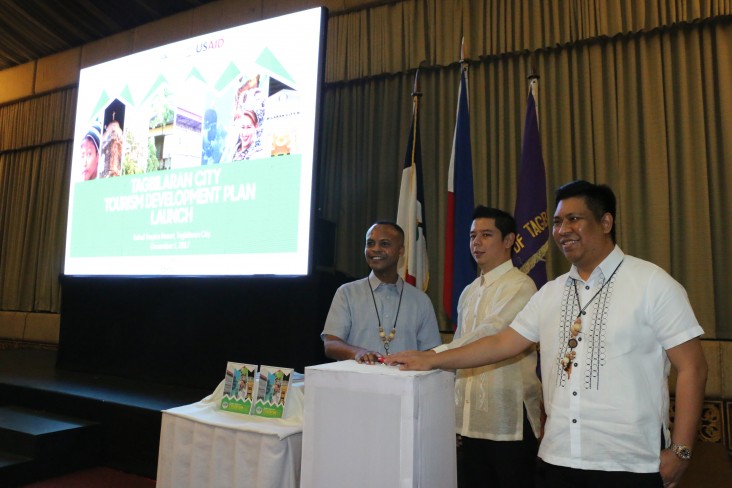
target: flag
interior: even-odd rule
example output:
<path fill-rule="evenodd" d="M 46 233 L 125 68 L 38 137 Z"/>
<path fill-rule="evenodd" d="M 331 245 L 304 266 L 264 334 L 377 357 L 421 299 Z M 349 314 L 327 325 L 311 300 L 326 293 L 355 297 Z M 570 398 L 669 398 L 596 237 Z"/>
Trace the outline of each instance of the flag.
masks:
<path fill-rule="evenodd" d="M 397 224 L 405 231 L 405 252 L 399 262 L 399 273 L 405 281 L 426 292 L 429 281 L 429 267 L 426 242 L 426 228 L 423 216 L 424 203 L 420 136 L 418 118 L 419 97 L 421 96 L 417 89 L 418 71 L 415 77 L 415 86 L 412 94 L 413 100 L 413 114 L 408 136 L 408 140 L 402 175 L 397 214 Z"/>
<path fill-rule="evenodd" d="M 461 67 L 461 74 L 456 121 L 451 158 L 448 175 L 448 191 L 443 300 L 444 308 L 453 327 L 457 326 L 457 305 L 459 297 L 464 288 L 476 278 L 476 265 L 469 251 L 469 235 L 474 207 L 474 200 L 468 104 L 467 62 Z"/>
<path fill-rule="evenodd" d="M 519 170 L 517 195 L 514 215 L 517 225 L 517 233 L 513 259 L 514 264 L 531 277 L 539 289 L 547 280 L 545 257 L 548 250 L 549 223 L 547 209 L 546 180 L 538 123 L 538 77 L 530 76 L 521 158 Z"/>

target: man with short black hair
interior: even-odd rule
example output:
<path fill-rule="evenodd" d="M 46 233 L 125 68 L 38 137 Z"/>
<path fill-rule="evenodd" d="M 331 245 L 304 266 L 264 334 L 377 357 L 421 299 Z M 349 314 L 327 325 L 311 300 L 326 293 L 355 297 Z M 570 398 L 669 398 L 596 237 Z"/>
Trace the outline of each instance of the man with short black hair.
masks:
<path fill-rule="evenodd" d="M 371 271 L 368 277 L 343 285 L 337 290 L 332 302 L 321 337 L 324 342 L 325 355 L 333 359 L 342 360 L 353 359 L 360 363 L 374 364 L 390 353 L 407 349 L 425 350 L 439 345 L 441 341 L 434 309 L 427 295 L 402 279 L 397 270 L 399 258 L 404 254 L 404 231 L 396 224 L 389 221 L 377 221 L 369 229 L 366 235 L 364 255 Z"/>
<path fill-rule="evenodd" d="M 461 445 L 458 482 L 459 488 L 533 488 L 540 426 L 541 402 L 541 386 L 536 374 L 537 357 L 536 350 L 533 346 L 515 357 L 492 365 L 457 370 L 455 383 L 456 429 Z M 458 301 L 458 325 L 453 342 L 435 348 L 435 352 L 450 350 L 497 333 L 508 326 L 537 290 L 533 280 L 513 265 L 511 256 L 516 236 L 516 224 L 514 218 L 503 210 L 479 205 L 474 210 L 470 233 L 470 251 L 480 270 L 480 276 L 463 290 Z"/>
<path fill-rule="evenodd" d="M 623 253 L 613 240 L 616 211 L 615 196 L 609 187 L 580 180 L 566 184 L 556 191 L 556 210 L 553 221 L 553 238 L 572 266 L 569 272 L 547 283 L 537 292 L 508 328 L 463 347 L 438 354 L 404 352 L 389 359 L 407 369 L 461 368 L 493 363 L 513 356 L 540 341 L 542 353 L 541 369 L 547 421 L 538 456 L 543 460 L 546 487 L 676 487 L 690 461 L 703 401 L 707 367 L 699 339 L 703 332 L 695 317 L 683 287 L 658 266 Z M 669 428 L 668 371 L 672 364 L 677 371 L 675 417 L 672 433 Z"/>

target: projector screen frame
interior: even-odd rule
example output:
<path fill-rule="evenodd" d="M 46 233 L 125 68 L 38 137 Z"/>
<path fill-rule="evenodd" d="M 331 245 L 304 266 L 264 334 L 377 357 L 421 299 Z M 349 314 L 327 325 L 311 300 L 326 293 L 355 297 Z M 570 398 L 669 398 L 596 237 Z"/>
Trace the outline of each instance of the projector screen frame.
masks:
<path fill-rule="evenodd" d="M 231 276 L 251 277 L 266 276 L 307 276 L 313 273 L 315 266 L 315 224 L 318 212 L 317 198 L 319 149 L 319 140 L 322 123 L 322 88 L 324 77 L 325 52 L 328 12 L 325 7 L 318 7 L 313 9 L 242 25 L 192 37 L 186 40 L 174 42 L 95 65 L 83 69 L 82 72 L 122 60 L 143 56 L 152 52 L 156 52 L 186 43 L 196 45 L 196 49 L 203 50 L 205 43 L 209 42 L 208 46 L 213 49 L 220 48 L 226 43 L 223 36 L 238 29 L 244 29 L 285 18 L 310 13 L 317 16 L 319 20 L 317 26 L 317 52 L 314 70 L 315 75 L 311 83 L 310 99 L 301 105 L 310 104 L 306 116 L 312 117 L 310 124 L 311 131 L 306 134 L 308 140 L 296 141 L 307 148 L 309 161 L 301 166 L 308 174 L 298 180 L 300 185 L 299 202 L 297 206 L 300 215 L 297 226 L 301 229 L 297 234 L 297 242 L 294 253 L 287 250 L 281 253 L 279 249 L 272 252 L 261 252 L 262 249 L 267 249 L 271 246 L 277 248 L 279 241 L 289 241 L 292 247 L 292 230 L 285 222 L 279 225 L 276 207 L 271 213 L 269 207 L 262 211 L 264 218 L 259 214 L 259 219 L 268 231 L 260 232 L 261 242 L 252 239 L 253 231 L 249 236 L 250 240 L 242 239 L 238 241 L 240 246 L 260 249 L 252 255 L 249 262 L 244 254 L 235 256 L 224 251 L 216 251 L 224 253 L 218 257 L 214 254 L 208 255 L 203 252 L 200 264 L 187 271 L 178 271 L 167 268 L 162 265 L 156 267 L 157 262 L 161 261 L 160 256 L 154 254 L 142 257 L 141 265 L 129 266 L 124 262 L 116 268 L 108 269 L 100 267 L 110 261 L 110 256 L 104 255 L 95 255 L 82 266 L 75 264 L 72 248 L 72 243 L 82 242 L 74 234 L 74 185 L 93 185 L 108 184 L 111 180 L 118 184 L 128 178 L 132 186 L 136 185 L 137 189 L 147 197 L 149 192 L 154 192 L 160 189 L 160 181 L 168 181 L 160 178 L 168 171 L 157 171 L 145 172 L 140 175 L 124 174 L 119 178 L 112 179 L 99 177 L 96 182 L 80 181 L 79 160 L 79 141 L 85 139 L 85 132 L 89 124 L 89 120 L 84 119 L 88 111 L 80 110 L 84 85 L 83 78 L 80 74 L 80 87 L 79 92 L 80 104 L 77 110 L 77 120 L 75 132 L 72 172 L 70 184 L 66 250 L 63 276 L 73 276 L 118 277 L 123 276 L 136 277 L 198 277 Z M 246 161 L 235 161 L 229 164 L 222 159 L 216 164 L 207 165 L 203 163 L 203 149 L 200 166 L 180 167 L 173 169 L 193 172 L 195 178 L 204 171 L 218 169 L 226 167 L 227 171 L 233 167 L 246 165 L 254 171 L 266 171 L 265 163 L 282 164 L 288 156 L 283 157 L 274 155 L 275 147 L 273 141 L 272 146 L 272 154 L 264 158 Z M 113 95 L 106 94 L 112 102 L 101 111 L 97 110 L 97 121 L 102 118 L 100 113 L 104 113 L 105 123 L 101 123 L 99 146 L 105 144 L 102 140 L 105 130 L 116 122 L 113 115 L 111 125 L 109 118 L 110 109 L 113 114 L 120 113 L 120 106 L 113 103 L 120 101 L 122 90 L 118 90 Z M 134 240 L 144 240 L 148 237 L 165 239 L 169 237 L 173 240 L 173 246 L 189 243 L 178 242 L 183 238 L 177 236 L 188 236 L 175 229 L 172 233 L 162 232 L 160 234 L 140 232 L 134 234 Z M 268 256 L 278 263 L 279 267 L 275 267 L 272 271 L 259 266 Z M 108 156 L 101 156 L 97 169 L 99 173 L 111 171 L 106 163 Z M 87 246 L 86 252 L 99 253 L 99 240 L 94 241 L 92 237 Z M 269 75 L 268 88 L 280 82 L 269 71 L 265 78 Z M 291 267 L 288 260 L 292 254 L 296 254 L 297 264 Z M 272 56 L 272 50 L 263 49 L 259 56 L 261 60 L 265 54 Z M 224 231 L 237 227 L 224 223 L 220 226 Z M 273 100 L 271 90 L 267 95 L 267 101 Z M 186 259 L 177 259 L 174 254 L 170 261 L 182 261 Z M 177 251 L 177 247 L 167 248 L 163 249 L 170 253 L 172 249 Z M 265 129 L 268 122 L 273 122 L 274 115 L 272 119 L 264 120 Z M 162 187 L 170 193 L 176 188 Z M 243 263 L 239 268 L 233 268 L 235 263 Z M 110 238 L 109 242 L 116 242 L 121 239 Z M 282 90 L 276 93 L 290 94 L 286 90 Z M 262 193 L 257 186 L 257 198 Z M 151 210 L 150 215 L 151 222 L 155 218 Z M 270 134 L 270 140 L 274 141 L 274 134 Z M 269 47 L 264 40 L 262 45 Z M 91 231 L 86 235 L 95 235 Z M 257 83 L 261 81 L 258 74 Z M 271 188 L 278 186 L 272 183 Z M 306 199 L 308 204 L 302 204 Z M 117 246 L 123 252 L 122 246 Z M 270 219 L 269 213 L 274 214 Z M 307 213 L 303 210 L 307 206 Z M 163 226 L 169 222 L 162 222 Z M 167 242 L 165 246 L 172 245 Z M 174 116 L 178 117 L 179 111 Z M 163 190 L 156 193 L 162 194 Z M 196 238 L 195 233 L 190 233 Z M 125 113 L 124 107 L 121 113 Z M 242 222 L 246 225 L 250 222 Z M 256 241 L 256 245 L 250 243 Z M 267 109 L 272 106 L 266 105 Z M 278 199 L 273 197 L 274 202 Z M 186 179 L 192 181 L 191 177 Z M 208 41 L 204 39 L 213 39 Z"/>

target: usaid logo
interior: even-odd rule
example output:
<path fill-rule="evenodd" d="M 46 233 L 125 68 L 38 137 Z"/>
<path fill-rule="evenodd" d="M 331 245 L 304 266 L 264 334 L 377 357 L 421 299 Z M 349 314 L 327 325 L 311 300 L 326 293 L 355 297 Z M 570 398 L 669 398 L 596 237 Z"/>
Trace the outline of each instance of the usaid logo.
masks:
<path fill-rule="evenodd" d="M 199 53 L 206 52 L 204 51 L 220 48 L 224 46 L 224 38 L 219 38 L 219 39 L 206 42 L 202 42 L 196 45 L 196 52 Z"/>

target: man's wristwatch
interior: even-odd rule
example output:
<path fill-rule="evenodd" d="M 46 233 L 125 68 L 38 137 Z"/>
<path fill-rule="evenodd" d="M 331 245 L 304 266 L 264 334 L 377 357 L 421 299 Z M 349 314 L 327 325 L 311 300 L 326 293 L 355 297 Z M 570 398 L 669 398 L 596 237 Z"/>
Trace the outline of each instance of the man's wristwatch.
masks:
<path fill-rule="evenodd" d="M 678 457 L 683 460 L 690 460 L 692 456 L 692 449 L 687 446 L 676 444 L 672 442 L 669 448 Z"/>

